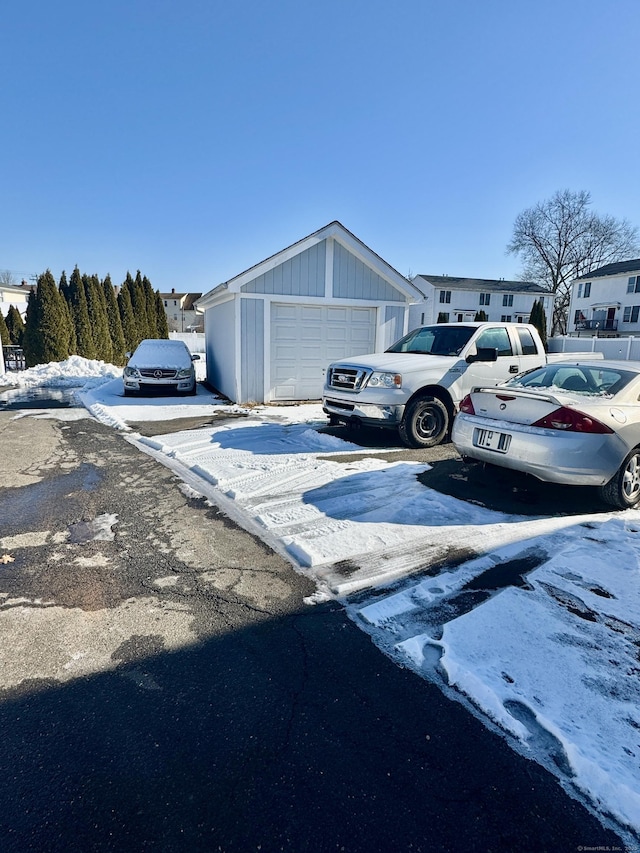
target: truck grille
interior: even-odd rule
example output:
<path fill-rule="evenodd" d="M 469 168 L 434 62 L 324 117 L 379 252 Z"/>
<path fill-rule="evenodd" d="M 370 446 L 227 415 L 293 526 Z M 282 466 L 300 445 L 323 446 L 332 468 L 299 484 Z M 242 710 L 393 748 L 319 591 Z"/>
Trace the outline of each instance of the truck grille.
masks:
<path fill-rule="evenodd" d="M 334 366 L 329 369 L 328 382 L 329 387 L 339 390 L 352 390 L 356 391 L 360 389 L 367 375 L 367 370 L 344 366 Z"/>

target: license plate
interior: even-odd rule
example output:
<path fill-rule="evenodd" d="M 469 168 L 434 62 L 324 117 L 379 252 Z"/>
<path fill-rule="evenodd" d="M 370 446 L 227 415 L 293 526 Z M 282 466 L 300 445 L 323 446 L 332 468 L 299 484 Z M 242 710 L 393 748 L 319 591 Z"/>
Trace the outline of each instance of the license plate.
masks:
<path fill-rule="evenodd" d="M 474 445 L 481 448 L 490 450 L 501 453 L 506 453 L 510 444 L 511 436 L 512 435 L 491 430 L 480 429 L 476 429 L 474 437 Z"/>

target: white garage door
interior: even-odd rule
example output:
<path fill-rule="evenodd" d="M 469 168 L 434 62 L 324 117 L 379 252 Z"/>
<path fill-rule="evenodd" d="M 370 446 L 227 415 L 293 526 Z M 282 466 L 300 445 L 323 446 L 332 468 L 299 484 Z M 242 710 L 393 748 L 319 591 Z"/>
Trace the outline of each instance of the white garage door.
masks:
<path fill-rule="evenodd" d="M 347 357 L 372 352 L 375 346 L 375 308 L 314 306 L 273 303 L 271 307 L 271 400 L 316 400 L 321 398 L 324 378 L 324 369 L 333 361 Z"/>

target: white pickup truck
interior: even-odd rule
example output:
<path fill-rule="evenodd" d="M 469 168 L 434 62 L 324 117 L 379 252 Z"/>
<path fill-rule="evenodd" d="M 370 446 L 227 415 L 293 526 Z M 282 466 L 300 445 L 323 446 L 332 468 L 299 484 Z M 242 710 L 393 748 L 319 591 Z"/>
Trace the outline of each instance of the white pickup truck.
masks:
<path fill-rule="evenodd" d="M 409 447 L 429 447 L 437 445 L 447 437 L 459 403 L 474 386 L 493 386 L 527 370 L 543 365 L 548 360 L 536 327 L 527 324 L 482 322 L 470 323 L 440 324 L 417 328 L 398 341 L 385 352 L 361 356 L 331 364 L 326 372 L 323 394 L 323 409 L 332 423 L 358 424 L 398 429 L 402 442 Z"/>

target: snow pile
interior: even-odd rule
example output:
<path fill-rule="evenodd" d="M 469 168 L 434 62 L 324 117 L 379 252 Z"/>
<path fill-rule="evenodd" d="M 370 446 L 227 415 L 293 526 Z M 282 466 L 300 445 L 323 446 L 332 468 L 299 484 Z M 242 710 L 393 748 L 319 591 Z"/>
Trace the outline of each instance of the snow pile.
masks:
<path fill-rule="evenodd" d="M 0 373 L 0 385 L 28 388 L 42 387 L 47 388 L 72 388 L 87 389 L 99 386 L 104 383 L 122 375 L 122 368 L 101 361 L 85 359 L 74 354 L 64 361 L 35 366 L 24 371 Z"/>

